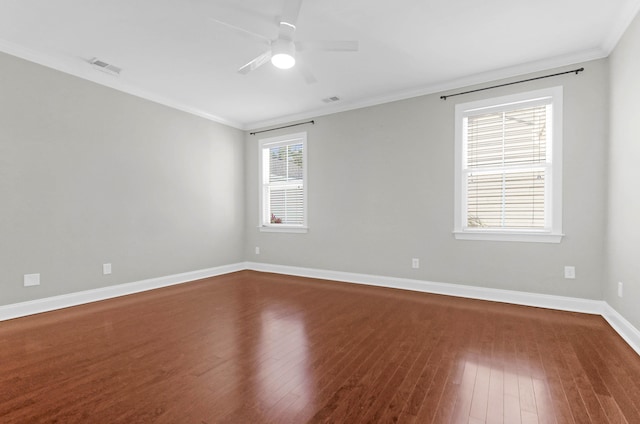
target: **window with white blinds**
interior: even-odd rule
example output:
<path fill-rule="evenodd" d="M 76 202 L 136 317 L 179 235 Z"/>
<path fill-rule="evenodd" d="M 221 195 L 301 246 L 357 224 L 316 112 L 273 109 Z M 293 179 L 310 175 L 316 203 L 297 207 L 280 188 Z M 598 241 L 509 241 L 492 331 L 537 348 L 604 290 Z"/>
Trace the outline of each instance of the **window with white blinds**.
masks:
<path fill-rule="evenodd" d="M 260 140 L 260 172 L 261 186 L 260 209 L 261 217 L 260 224 L 261 229 L 267 231 L 290 231 L 295 232 L 306 231 L 306 133 L 299 133 L 290 135 Z"/>
<path fill-rule="evenodd" d="M 561 133 L 562 92 L 560 87 L 512 96 L 456 105 L 456 227 L 454 231 L 456 238 L 502 240 L 559 242 L 561 235 Z"/>

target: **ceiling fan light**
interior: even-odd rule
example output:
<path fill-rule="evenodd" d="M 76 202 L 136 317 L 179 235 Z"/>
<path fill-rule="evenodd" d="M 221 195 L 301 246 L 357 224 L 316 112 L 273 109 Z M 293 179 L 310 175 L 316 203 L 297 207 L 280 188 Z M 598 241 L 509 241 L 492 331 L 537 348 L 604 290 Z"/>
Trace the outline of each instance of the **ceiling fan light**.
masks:
<path fill-rule="evenodd" d="M 277 53 L 272 56 L 271 61 L 273 65 L 280 69 L 288 69 L 292 68 L 295 64 L 295 58 L 291 55 L 287 53 Z"/>
<path fill-rule="evenodd" d="M 295 46 L 291 39 L 285 38 L 277 38 L 272 45 L 272 54 L 271 61 L 276 68 L 283 69 L 289 69 L 295 65 Z"/>

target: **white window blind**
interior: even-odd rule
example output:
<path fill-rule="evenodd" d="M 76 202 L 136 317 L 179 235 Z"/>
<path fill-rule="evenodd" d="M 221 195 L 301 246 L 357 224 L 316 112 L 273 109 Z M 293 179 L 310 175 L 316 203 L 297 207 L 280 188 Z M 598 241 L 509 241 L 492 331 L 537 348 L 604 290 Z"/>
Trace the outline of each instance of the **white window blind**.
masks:
<path fill-rule="evenodd" d="M 501 111 L 467 117 L 466 133 L 467 149 L 465 174 L 467 182 L 467 226 L 479 228 L 545 229 L 545 181 L 550 169 L 546 154 L 547 138 L 547 126 L 551 105 L 543 105 L 507 111 Z"/>
<path fill-rule="evenodd" d="M 456 238 L 471 239 L 559 242 L 562 235 L 561 229 L 562 213 L 562 87 L 531 92 L 456 105 L 456 211 L 454 232 Z"/>
<path fill-rule="evenodd" d="M 306 132 L 289 136 L 261 140 L 260 144 L 261 158 L 261 181 L 262 185 L 261 202 L 261 227 L 274 229 L 301 228 L 306 227 L 306 189 L 305 185 L 306 165 Z"/>

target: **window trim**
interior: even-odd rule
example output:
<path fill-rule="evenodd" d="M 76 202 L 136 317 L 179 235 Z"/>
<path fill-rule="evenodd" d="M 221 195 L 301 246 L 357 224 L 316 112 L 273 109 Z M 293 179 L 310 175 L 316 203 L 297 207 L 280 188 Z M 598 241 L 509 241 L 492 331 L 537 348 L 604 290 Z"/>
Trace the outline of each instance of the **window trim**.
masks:
<path fill-rule="evenodd" d="M 454 228 L 453 233 L 455 238 L 461 240 L 473 240 L 560 243 L 564 235 L 562 231 L 562 172 L 563 100 L 563 86 L 549 88 L 458 104 L 455 107 L 455 169 Z M 503 110 L 513 107 L 534 105 L 547 102 L 546 98 L 551 100 L 552 109 L 551 138 L 551 149 L 549 153 L 551 160 L 551 173 L 546 186 L 545 199 L 546 204 L 545 217 L 546 229 L 536 230 L 516 229 L 470 229 L 465 226 L 466 214 L 466 192 L 463 177 L 463 158 L 466 147 L 463 142 L 464 132 L 464 118 L 479 111 L 488 112 L 495 110 Z"/>
<path fill-rule="evenodd" d="M 258 159 L 259 204 L 258 217 L 258 229 L 262 232 L 297 233 L 308 233 L 308 204 L 307 151 L 307 133 L 305 132 L 291 134 L 261 139 L 259 140 Z M 298 225 L 294 224 L 272 224 L 264 222 L 265 211 L 264 196 L 264 175 L 265 169 L 264 150 L 272 147 L 285 146 L 292 144 L 298 144 L 302 141 L 303 149 L 302 157 L 303 161 L 303 174 L 302 178 L 303 184 L 303 223 Z"/>

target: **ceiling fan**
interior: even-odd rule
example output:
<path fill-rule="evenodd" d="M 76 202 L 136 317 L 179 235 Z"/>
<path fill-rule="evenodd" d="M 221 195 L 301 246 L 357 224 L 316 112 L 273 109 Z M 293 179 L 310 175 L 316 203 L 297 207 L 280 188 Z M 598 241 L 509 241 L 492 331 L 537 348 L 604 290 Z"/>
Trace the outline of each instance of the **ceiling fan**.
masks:
<path fill-rule="evenodd" d="M 341 40 L 331 41 L 299 41 L 295 40 L 298 18 L 303 0 L 285 0 L 283 12 L 279 18 L 274 22 L 278 28 L 277 38 L 273 39 L 229 23 L 212 18 L 213 21 L 240 32 L 259 38 L 267 45 L 267 49 L 262 53 L 238 69 L 238 73 L 245 74 L 255 70 L 270 61 L 279 69 L 289 69 L 296 65 L 296 57 L 298 52 L 309 51 L 348 52 L 358 52 L 358 42 Z M 298 68 L 307 82 L 311 84 L 317 81 L 309 68 L 303 64 L 299 64 Z"/>

